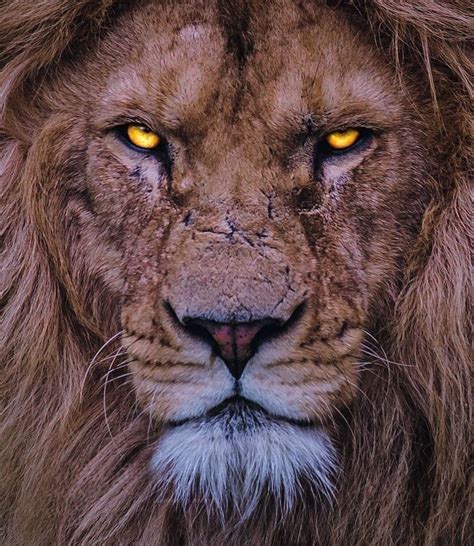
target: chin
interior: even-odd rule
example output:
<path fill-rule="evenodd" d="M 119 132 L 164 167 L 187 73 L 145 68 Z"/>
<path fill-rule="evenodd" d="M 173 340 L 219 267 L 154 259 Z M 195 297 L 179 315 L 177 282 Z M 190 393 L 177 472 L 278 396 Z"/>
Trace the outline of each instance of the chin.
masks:
<path fill-rule="evenodd" d="M 205 506 L 208 514 L 219 514 L 223 519 L 229 511 L 238 512 L 240 519 L 245 520 L 255 513 L 260 502 L 269 497 L 277 499 L 278 508 L 282 514 L 289 513 L 295 504 L 309 489 L 313 496 L 331 499 L 334 492 L 334 477 L 338 467 L 334 448 L 329 436 L 320 425 L 302 423 L 272 416 L 261 407 L 240 397 L 232 397 L 201 417 L 166 425 L 164 433 L 156 446 L 152 461 L 152 468 L 161 492 L 173 490 L 174 500 L 183 510 L 197 500 Z"/>

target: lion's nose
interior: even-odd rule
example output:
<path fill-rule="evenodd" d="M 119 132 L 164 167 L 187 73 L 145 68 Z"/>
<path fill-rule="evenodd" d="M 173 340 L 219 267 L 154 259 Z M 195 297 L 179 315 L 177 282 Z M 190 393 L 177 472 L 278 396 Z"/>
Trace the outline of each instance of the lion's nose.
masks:
<path fill-rule="evenodd" d="M 267 318 L 260 320 L 250 322 L 234 323 L 221 323 L 194 317 L 185 317 L 182 321 L 189 330 L 201 337 L 205 338 L 216 347 L 220 356 L 224 361 L 232 375 L 238 380 L 242 374 L 247 363 L 260 344 L 269 336 L 278 332 L 282 327 L 281 321 L 271 318 Z"/>

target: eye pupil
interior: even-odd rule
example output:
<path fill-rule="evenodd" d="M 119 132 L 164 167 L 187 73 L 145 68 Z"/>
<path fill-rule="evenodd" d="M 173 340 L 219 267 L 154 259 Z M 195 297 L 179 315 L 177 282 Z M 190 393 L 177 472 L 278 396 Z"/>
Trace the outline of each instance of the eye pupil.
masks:
<path fill-rule="evenodd" d="M 147 150 L 152 150 L 157 148 L 161 141 L 159 135 L 154 132 L 150 129 L 148 127 L 134 124 L 129 124 L 126 131 L 127 137 L 130 142 L 135 146 L 142 149 Z"/>

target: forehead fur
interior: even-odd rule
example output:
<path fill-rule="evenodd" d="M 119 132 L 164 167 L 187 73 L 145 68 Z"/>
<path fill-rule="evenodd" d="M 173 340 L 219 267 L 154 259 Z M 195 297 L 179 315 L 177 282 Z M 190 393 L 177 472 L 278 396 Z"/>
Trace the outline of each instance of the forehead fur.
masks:
<path fill-rule="evenodd" d="M 133 110 L 160 116 L 160 120 L 169 129 L 178 128 L 179 122 L 193 123 L 193 113 L 189 106 L 199 103 L 202 108 L 212 97 L 212 87 L 218 86 L 218 78 L 222 77 L 224 54 L 224 42 L 213 13 L 208 7 L 195 4 L 190 8 L 185 2 L 171 5 L 149 5 L 134 13 L 131 26 L 127 16 L 105 42 L 105 50 L 110 54 L 105 56 L 100 52 L 97 61 L 92 63 L 92 70 L 98 70 L 106 79 L 99 102 L 100 117 L 121 114 L 125 115 Z"/>
<path fill-rule="evenodd" d="M 247 85 L 251 88 L 260 108 L 271 108 L 276 118 L 281 116 L 288 120 L 293 116 L 312 110 L 335 115 L 351 108 L 351 114 L 363 114 L 368 108 L 377 109 L 392 121 L 398 108 L 391 94 L 391 87 L 396 84 L 393 72 L 388 68 L 382 72 L 380 59 L 354 26 L 341 15 L 318 3 L 307 1 L 304 7 L 274 0 L 245 13 L 245 38 L 251 45 L 242 57 L 242 36 L 235 38 L 235 28 L 226 26 L 209 4 L 200 6 L 197 2 L 192 11 L 182 4 L 146 7 L 135 13 L 131 23 L 120 24 L 105 44 L 106 57 L 102 50 L 99 60 L 102 70 L 109 75 L 105 91 L 100 99 L 100 111 L 105 114 L 110 110 L 126 111 L 136 107 L 162 117 L 162 121 L 173 128 L 178 124 L 193 121 L 192 106 L 197 104 L 207 119 L 206 101 L 215 101 L 217 93 L 233 95 L 233 112 L 240 97 L 239 89 Z"/>

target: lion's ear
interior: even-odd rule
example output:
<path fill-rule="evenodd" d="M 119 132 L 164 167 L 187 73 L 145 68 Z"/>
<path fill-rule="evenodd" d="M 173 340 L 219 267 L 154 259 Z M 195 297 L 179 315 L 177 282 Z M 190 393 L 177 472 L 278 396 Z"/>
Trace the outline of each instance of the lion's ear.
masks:
<path fill-rule="evenodd" d="M 118 9 L 118 0 L 48 0 L 39 2 L 35 0 L 11 0 L 2 3 L 0 19 L 0 106 L 3 110 L 10 94 L 29 78 L 56 63 L 70 48 L 72 43 L 80 42 L 86 46 L 107 20 Z M 120 2 L 121 7 L 126 2 Z"/>

